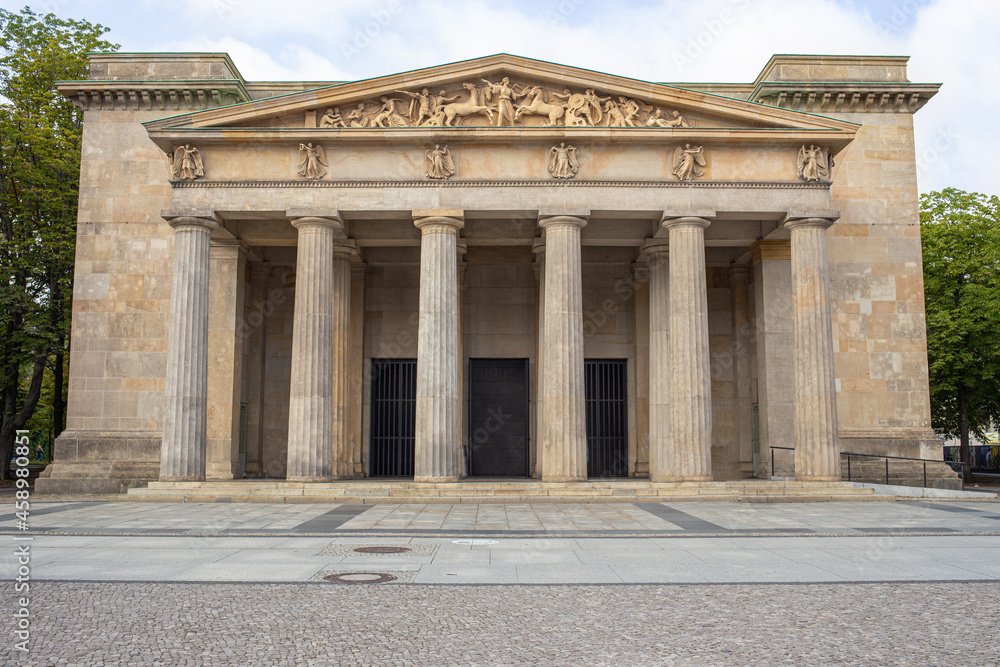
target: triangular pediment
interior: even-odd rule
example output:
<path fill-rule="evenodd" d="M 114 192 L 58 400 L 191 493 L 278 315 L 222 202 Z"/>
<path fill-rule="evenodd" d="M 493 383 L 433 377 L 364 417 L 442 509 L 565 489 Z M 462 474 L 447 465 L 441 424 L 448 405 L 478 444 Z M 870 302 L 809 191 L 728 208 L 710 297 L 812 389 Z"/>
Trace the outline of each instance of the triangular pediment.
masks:
<path fill-rule="evenodd" d="M 172 133 L 205 130 L 207 136 L 223 130 L 226 134 L 256 130 L 304 130 L 342 136 L 388 130 L 403 130 L 450 134 L 458 128 L 490 128 L 508 135 L 512 130 L 557 131 L 566 136 L 603 131 L 616 135 L 647 136 L 654 130 L 678 138 L 725 138 L 727 130 L 743 131 L 738 140 L 801 139 L 825 141 L 835 151 L 850 142 L 858 126 L 848 122 L 657 83 L 649 82 L 504 54 L 454 63 L 159 119 L 144 124 L 154 139 L 166 140 Z"/>

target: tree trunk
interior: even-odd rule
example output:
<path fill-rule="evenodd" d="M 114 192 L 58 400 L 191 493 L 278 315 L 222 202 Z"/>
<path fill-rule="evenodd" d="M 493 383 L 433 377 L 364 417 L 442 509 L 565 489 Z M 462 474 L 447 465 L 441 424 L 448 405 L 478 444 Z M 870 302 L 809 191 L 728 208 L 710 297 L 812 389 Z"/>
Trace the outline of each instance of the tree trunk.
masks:
<path fill-rule="evenodd" d="M 966 390 L 963 388 L 959 388 L 958 393 L 959 421 L 960 447 L 960 456 L 962 467 L 962 478 L 964 483 L 971 483 L 971 453 L 969 439 L 969 425 Z"/>
<path fill-rule="evenodd" d="M 41 350 L 36 354 L 32 372 L 31 380 L 24 406 L 15 416 L 8 415 L 0 429 L 0 479 L 8 479 L 10 475 L 10 463 L 16 436 L 16 431 L 22 429 L 33 413 L 41 395 L 42 381 L 47 360 L 47 354 L 45 350 Z"/>

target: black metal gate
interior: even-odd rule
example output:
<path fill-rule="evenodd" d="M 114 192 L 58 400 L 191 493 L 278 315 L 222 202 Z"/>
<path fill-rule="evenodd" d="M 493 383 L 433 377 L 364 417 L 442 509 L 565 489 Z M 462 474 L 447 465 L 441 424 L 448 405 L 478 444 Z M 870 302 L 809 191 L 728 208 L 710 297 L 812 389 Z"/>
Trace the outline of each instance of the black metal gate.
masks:
<path fill-rule="evenodd" d="M 416 360 L 373 359 L 371 363 L 370 454 L 369 477 L 414 476 L 415 421 L 416 411 Z"/>
<path fill-rule="evenodd" d="M 469 474 L 473 476 L 489 476 L 520 477 L 528 475 L 528 418 L 527 359 L 470 359 L 469 445 L 470 449 Z"/>
<path fill-rule="evenodd" d="M 588 477 L 628 477 L 628 446 L 626 360 L 585 360 L 587 446 L 588 450 Z"/>

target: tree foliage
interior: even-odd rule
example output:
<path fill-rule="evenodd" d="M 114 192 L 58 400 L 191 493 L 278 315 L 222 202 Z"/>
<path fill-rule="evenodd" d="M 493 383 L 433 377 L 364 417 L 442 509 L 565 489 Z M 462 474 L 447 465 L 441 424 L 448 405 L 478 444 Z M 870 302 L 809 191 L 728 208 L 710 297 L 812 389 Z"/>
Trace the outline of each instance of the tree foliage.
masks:
<path fill-rule="evenodd" d="M 14 432 L 24 427 L 40 400 L 46 367 L 53 373 L 55 384 L 49 408 L 56 411 L 56 431 L 61 428 L 64 387 L 63 368 L 69 332 L 82 128 L 82 113 L 54 89 L 57 81 L 87 78 L 87 52 L 116 50 L 117 46 L 101 39 L 107 28 L 84 21 L 61 19 L 52 14 L 40 15 L 25 7 L 19 14 L 0 9 L 0 391 L 2 398 L 0 424 L 0 475 L 7 477 Z"/>
<path fill-rule="evenodd" d="M 969 474 L 969 433 L 984 437 L 992 422 L 1000 421 L 1000 198 L 949 188 L 921 196 L 921 223 L 932 416 L 935 430 L 942 435 L 960 438 L 966 480 Z"/>

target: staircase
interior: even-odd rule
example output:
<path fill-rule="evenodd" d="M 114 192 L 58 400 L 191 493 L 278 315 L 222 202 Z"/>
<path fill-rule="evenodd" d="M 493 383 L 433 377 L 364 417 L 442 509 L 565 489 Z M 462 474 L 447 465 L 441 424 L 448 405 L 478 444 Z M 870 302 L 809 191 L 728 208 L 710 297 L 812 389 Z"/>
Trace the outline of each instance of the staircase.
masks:
<path fill-rule="evenodd" d="M 892 497 L 876 495 L 871 488 L 858 488 L 849 483 L 746 480 L 741 481 L 656 483 L 645 480 L 597 480 L 567 483 L 550 483 L 531 480 L 515 481 L 484 480 L 443 483 L 429 483 L 400 480 L 352 480 L 323 483 L 300 483 L 277 480 L 242 480 L 238 481 L 175 482 L 150 482 L 147 487 L 128 488 L 126 499 L 130 501 L 336 503 L 369 504 L 380 503 L 403 504 L 450 503 L 544 503 L 698 501 L 785 502 L 858 501 L 885 501 Z"/>

